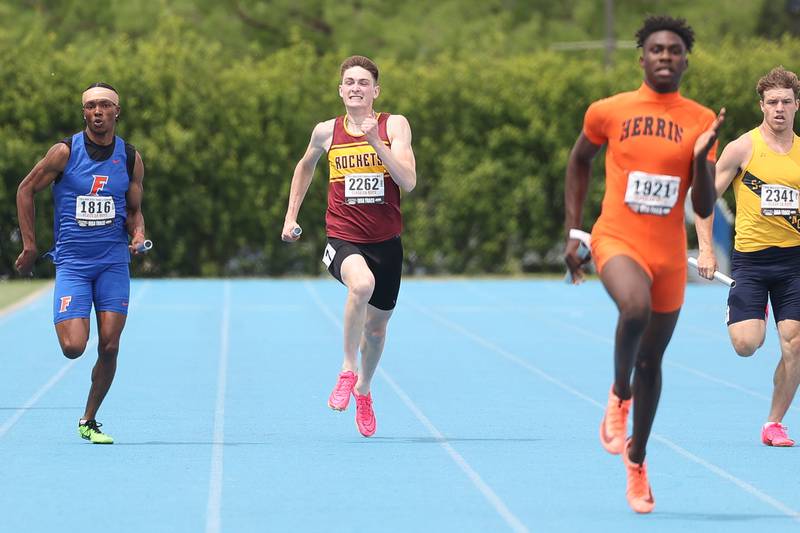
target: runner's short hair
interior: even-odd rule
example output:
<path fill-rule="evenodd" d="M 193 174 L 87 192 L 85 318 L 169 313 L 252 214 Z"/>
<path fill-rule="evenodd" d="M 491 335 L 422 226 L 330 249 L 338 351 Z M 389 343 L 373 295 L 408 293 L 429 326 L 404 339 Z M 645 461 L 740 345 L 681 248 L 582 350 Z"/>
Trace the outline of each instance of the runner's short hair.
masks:
<path fill-rule="evenodd" d="M 645 40 L 653 33 L 660 31 L 670 31 L 678 35 L 683 41 L 686 47 L 687 51 L 691 51 L 695 38 L 694 30 L 687 23 L 685 19 L 681 18 L 675 18 L 663 15 L 655 15 L 645 19 L 642 27 L 637 31 L 635 36 L 638 48 L 643 48 Z"/>
<path fill-rule="evenodd" d="M 358 66 L 363 68 L 372 74 L 375 83 L 377 84 L 379 76 L 379 71 L 377 66 L 374 61 L 373 61 L 367 57 L 358 55 L 354 55 L 345 59 L 341 65 L 340 74 L 340 78 L 343 77 L 345 71 L 350 68 Z"/>
<path fill-rule="evenodd" d="M 104 88 L 109 89 L 118 94 L 119 95 L 118 91 L 112 86 L 110 84 L 103 82 L 97 82 L 89 85 L 84 91 L 88 90 L 92 88 Z"/>
<path fill-rule="evenodd" d="M 797 76 L 794 72 L 787 70 L 782 66 L 777 66 L 764 76 L 759 79 L 756 88 L 761 100 L 764 98 L 764 93 L 766 90 L 783 88 L 784 89 L 792 89 L 796 100 L 800 92 L 800 83 Z"/>

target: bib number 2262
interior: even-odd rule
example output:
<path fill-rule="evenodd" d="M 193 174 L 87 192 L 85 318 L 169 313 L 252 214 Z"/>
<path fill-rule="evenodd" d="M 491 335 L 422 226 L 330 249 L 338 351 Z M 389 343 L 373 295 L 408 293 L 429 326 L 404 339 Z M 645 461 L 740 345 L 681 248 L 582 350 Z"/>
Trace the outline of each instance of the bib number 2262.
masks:
<path fill-rule="evenodd" d="M 345 176 L 345 202 L 350 205 L 357 204 L 377 204 L 384 203 L 385 186 L 384 173 L 354 173 Z"/>

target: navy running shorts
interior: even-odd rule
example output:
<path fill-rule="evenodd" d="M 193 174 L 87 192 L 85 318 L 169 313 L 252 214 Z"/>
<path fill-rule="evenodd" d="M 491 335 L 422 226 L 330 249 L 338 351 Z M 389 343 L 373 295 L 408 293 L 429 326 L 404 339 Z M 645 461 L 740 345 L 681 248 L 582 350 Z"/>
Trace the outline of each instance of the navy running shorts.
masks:
<path fill-rule="evenodd" d="M 788 319 L 800 321 L 800 247 L 781 248 L 771 247 L 763 250 L 752 252 L 741 252 L 734 250 L 732 257 L 732 276 L 737 284 L 729 291 L 727 319 L 728 325 L 750 319 L 765 319 L 767 300 L 771 301 L 775 323 Z"/>

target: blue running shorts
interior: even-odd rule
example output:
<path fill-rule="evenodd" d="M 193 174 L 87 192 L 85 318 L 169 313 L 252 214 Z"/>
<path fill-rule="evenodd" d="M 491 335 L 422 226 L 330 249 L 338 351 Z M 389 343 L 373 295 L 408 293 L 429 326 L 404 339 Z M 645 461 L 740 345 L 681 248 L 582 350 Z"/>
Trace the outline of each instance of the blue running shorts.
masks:
<path fill-rule="evenodd" d="M 54 324 L 72 318 L 89 318 L 93 303 L 96 311 L 109 311 L 127 315 L 130 289 L 129 263 L 113 263 L 109 264 L 79 265 L 69 264 L 57 265 L 53 308 Z"/>

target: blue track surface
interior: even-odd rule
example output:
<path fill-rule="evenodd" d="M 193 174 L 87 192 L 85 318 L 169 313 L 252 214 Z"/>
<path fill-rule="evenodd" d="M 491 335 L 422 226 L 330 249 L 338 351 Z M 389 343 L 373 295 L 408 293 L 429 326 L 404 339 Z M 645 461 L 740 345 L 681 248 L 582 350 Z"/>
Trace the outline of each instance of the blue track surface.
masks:
<path fill-rule="evenodd" d="M 354 404 L 343 414 L 325 406 L 341 362 L 341 314 L 345 293 L 336 281 L 138 281 L 132 284 L 131 314 L 123 336 L 117 378 L 97 418 L 117 442 L 112 446 L 94 446 L 78 437 L 75 424 L 83 411 L 96 344 L 75 362 L 61 356 L 52 326 L 50 293 L 0 320 L 0 341 L 5 348 L 0 413 L 0 445 L 4 458 L 0 486 L 1 531 L 59 532 L 96 530 L 110 532 L 391 531 L 711 531 L 800 530 L 800 449 L 770 449 L 759 444 L 759 433 L 769 408 L 773 373 L 779 354 L 774 325 L 755 358 L 741 359 L 730 348 L 724 323 L 725 288 L 719 285 L 690 286 L 678 326 L 665 358 L 663 394 L 647 456 L 657 509 L 650 516 L 637 516 L 626 506 L 623 463 L 603 451 L 596 435 L 612 374 L 612 338 L 617 312 L 597 281 L 573 288 L 556 281 L 405 281 L 373 391 L 379 430 L 372 439 L 361 438 L 354 425 Z M 792 435 L 800 438 L 796 407 L 785 419 Z"/>

